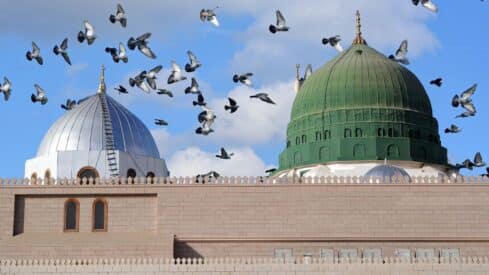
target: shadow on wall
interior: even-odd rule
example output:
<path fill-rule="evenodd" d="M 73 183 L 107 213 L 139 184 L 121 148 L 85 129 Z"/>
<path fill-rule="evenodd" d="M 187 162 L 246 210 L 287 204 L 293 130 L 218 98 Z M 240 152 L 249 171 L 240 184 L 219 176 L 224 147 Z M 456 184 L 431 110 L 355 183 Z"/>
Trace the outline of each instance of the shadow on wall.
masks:
<path fill-rule="evenodd" d="M 203 258 L 203 256 L 193 248 L 186 243 L 187 242 L 183 242 L 176 240 L 174 242 L 174 258 Z"/>

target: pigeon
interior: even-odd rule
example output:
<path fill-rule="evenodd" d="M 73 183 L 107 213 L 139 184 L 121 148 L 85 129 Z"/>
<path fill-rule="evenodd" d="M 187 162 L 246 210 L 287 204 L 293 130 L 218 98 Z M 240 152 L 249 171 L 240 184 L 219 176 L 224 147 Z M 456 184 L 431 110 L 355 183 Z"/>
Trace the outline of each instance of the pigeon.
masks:
<path fill-rule="evenodd" d="M 205 124 L 202 127 L 198 127 L 195 132 L 197 134 L 205 135 L 205 136 L 215 131 Z"/>
<path fill-rule="evenodd" d="M 258 93 L 249 97 L 252 98 L 257 98 L 264 102 L 271 104 L 275 104 L 275 102 L 271 99 L 270 98 L 267 93 Z"/>
<path fill-rule="evenodd" d="M 475 106 L 473 105 L 471 97 L 475 92 L 477 88 L 477 84 L 474 84 L 469 88 L 463 92 L 462 92 L 460 96 L 456 95 L 452 98 L 452 105 L 453 107 L 457 107 L 461 105 L 463 108 L 467 110 L 467 111 L 457 116 L 458 117 L 465 117 L 474 116 L 476 112 Z"/>
<path fill-rule="evenodd" d="M 412 0 L 412 2 L 416 7 L 421 1 L 422 6 L 433 12 L 437 12 L 438 10 L 437 6 L 430 0 Z"/>
<path fill-rule="evenodd" d="M 199 123 L 207 124 L 210 127 L 213 123 L 216 117 L 216 116 L 213 111 L 205 106 L 202 106 L 203 111 L 200 114 L 199 112 L 198 119 Z"/>
<path fill-rule="evenodd" d="M 214 171 L 211 171 L 205 174 L 200 174 L 196 175 L 196 182 L 205 182 L 207 180 L 216 179 L 221 176 L 220 175 L 220 174 Z"/>
<path fill-rule="evenodd" d="M 212 9 L 201 9 L 200 14 L 200 20 L 203 22 L 208 21 L 213 25 L 216 27 L 220 27 L 218 26 L 220 25 L 215 12 L 214 10 L 220 7 L 217 6 L 216 8 Z"/>
<path fill-rule="evenodd" d="M 298 64 L 296 64 L 296 77 L 294 89 L 296 93 L 297 93 L 302 86 L 305 81 L 311 74 L 312 76 L 312 68 L 311 64 L 308 64 L 308 65 L 305 72 L 304 77 L 300 78 L 299 73 L 300 65 Z"/>
<path fill-rule="evenodd" d="M 486 167 L 486 173 L 481 175 L 483 177 L 489 177 L 489 167 Z"/>
<path fill-rule="evenodd" d="M 172 71 L 169 77 L 167 82 L 168 84 L 172 84 L 186 79 L 186 77 L 182 75 L 181 69 L 179 65 L 174 61 L 172 61 Z"/>
<path fill-rule="evenodd" d="M 82 43 L 83 43 L 85 39 L 90 46 L 94 41 L 96 38 L 96 36 L 94 31 L 94 27 L 86 20 L 84 22 L 84 27 L 85 31 L 84 32 L 82 31 L 79 32 L 77 37 L 79 42 Z"/>
<path fill-rule="evenodd" d="M 32 42 L 32 52 L 27 50 L 26 57 L 29 61 L 32 61 L 34 59 L 36 60 L 38 64 L 43 65 L 43 59 L 41 55 L 40 54 L 40 49 L 36 44 L 35 42 Z"/>
<path fill-rule="evenodd" d="M 111 14 L 109 17 L 109 21 L 114 24 L 116 22 L 120 22 L 121 26 L 125 28 L 127 24 L 127 19 L 125 16 L 125 12 L 121 4 L 117 4 L 117 11 L 115 15 Z"/>
<path fill-rule="evenodd" d="M 199 94 L 202 92 L 199 90 L 199 86 L 195 78 L 193 76 L 191 79 L 191 86 L 187 87 L 185 90 L 185 94 L 191 93 L 194 94 Z"/>
<path fill-rule="evenodd" d="M 457 126 L 453 124 L 451 124 L 450 128 L 447 128 L 443 131 L 446 133 L 459 133 L 462 129 Z"/>
<path fill-rule="evenodd" d="M 39 102 L 43 105 L 47 103 L 48 101 L 48 99 L 44 90 L 37 84 L 33 85 L 35 86 L 37 95 L 32 94 L 31 97 L 32 102 L 34 103 Z"/>
<path fill-rule="evenodd" d="M 435 85 L 439 87 L 443 86 L 442 85 L 442 78 L 437 78 L 435 79 L 430 81 L 431 86 L 432 85 Z"/>
<path fill-rule="evenodd" d="M 201 64 L 196 57 L 191 51 L 187 51 L 187 54 L 189 58 L 190 63 L 187 63 L 185 66 L 185 71 L 188 72 L 193 72 L 198 68 L 202 65 Z"/>
<path fill-rule="evenodd" d="M 173 93 L 170 91 L 166 89 L 156 89 L 158 90 L 157 93 L 159 95 L 166 95 L 170 97 L 173 97 Z"/>
<path fill-rule="evenodd" d="M 389 58 L 390 59 L 405 65 L 409 65 L 410 63 L 407 57 L 406 57 L 408 50 L 408 42 L 407 40 L 403 40 L 400 45 L 395 54 L 396 55 L 390 55 Z"/>
<path fill-rule="evenodd" d="M 202 106 L 206 106 L 206 103 L 202 94 L 198 94 L 197 101 L 193 101 L 193 105 L 195 106 L 197 105 Z"/>
<path fill-rule="evenodd" d="M 155 119 L 155 124 L 158 125 L 163 126 L 167 126 L 168 124 L 169 123 L 162 119 Z"/>
<path fill-rule="evenodd" d="M 251 73 L 248 73 L 239 75 L 235 74 L 233 77 L 233 80 L 236 84 L 238 81 L 250 87 L 252 86 L 251 76 L 253 76 L 253 74 Z"/>
<path fill-rule="evenodd" d="M 4 77 L 4 82 L 1 86 L 0 84 L 0 93 L 3 93 L 4 95 L 4 100 L 7 101 L 8 101 L 11 94 L 11 84 L 7 77 Z"/>
<path fill-rule="evenodd" d="M 119 94 L 123 93 L 121 94 L 128 94 L 128 90 L 123 86 L 121 85 L 120 84 L 118 88 L 115 88 L 115 91 L 116 89 L 119 93 Z"/>
<path fill-rule="evenodd" d="M 486 162 L 484 162 L 482 156 L 480 152 L 477 152 L 474 157 L 473 165 L 476 167 L 482 167 L 486 166 Z"/>
<path fill-rule="evenodd" d="M 130 50 L 134 50 L 137 47 L 139 51 L 149 58 L 155 59 L 157 57 L 147 45 L 149 42 L 147 41 L 151 35 L 150 31 L 136 38 L 132 37 L 128 40 L 127 45 Z"/>
<path fill-rule="evenodd" d="M 145 77 L 148 84 L 152 89 L 156 89 L 156 75 L 161 71 L 162 67 L 162 65 L 158 65 L 150 70 L 150 71 L 144 74 L 144 78 Z"/>
<path fill-rule="evenodd" d="M 329 44 L 333 47 L 339 52 L 343 52 L 344 51 L 343 48 L 340 43 L 341 40 L 340 35 L 336 35 L 328 38 L 323 38 L 322 40 L 322 44 L 326 45 Z"/>
<path fill-rule="evenodd" d="M 76 105 L 76 101 L 75 100 L 67 99 L 65 104 L 61 104 L 61 108 L 68 111 L 73 109 Z"/>
<path fill-rule="evenodd" d="M 71 65 L 71 61 L 69 57 L 67 52 L 68 44 L 68 38 L 65 38 L 62 42 L 60 46 L 58 48 L 58 45 L 55 45 L 53 49 L 53 52 L 57 55 L 61 54 L 65 61 L 70 65 Z"/>
<path fill-rule="evenodd" d="M 126 49 L 123 43 L 119 43 L 119 49 L 115 48 L 106 47 L 105 50 L 107 52 L 111 54 L 113 61 L 117 63 L 122 60 L 125 64 L 126 63 L 128 62 L 128 58 Z"/>
<path fill-rule="evenodd" d="M 266 169 L 265 173 L 272 173 L 276 171 L 278 169 L 274 168 L 272 168 L 267 170 Z"/>
<path fill-rule="evenodd" d="M 276 25 L 271 24 L 269 27 L 269 31 L 274 34 L 278 31 L 288 31 L 290 27 L 286 26 L 286 21 L 284 17 L 280 11 L 278 9 L 276 12 Z"/>
<path fill-rule="evenodd" d="M 457 163 L 455 166 L 456 169 L 467 168 L 465 169 L 473 170 L 474 163 L 469 159 L 466 159 L 465 161 L 460 164 Z"/>
<path fill-rule="evenodd" d="M 230 105 L 225 105 L 224 108 L 226 110 L 230 110 L 230 113 L 232 113 L 236 112 L 239 107 L 234 99 L 230 98 L 228 98 L 229 104 Z"/>
<path fill-rule="evenodd" d="M 131 87 L 137 86 L 139 88 L 145 92 L 148 93 L 150 92 L 150 88 L 144 80 L 145 78 L 146 72 L 144 71 L 140 73 L 134 78 L 129 78 L 129 83 Z"/>
<path fill-rule="evenodd" d="M 220 154 L 215 156 L 218 158 L 223 159 L 229 159 L 235 154 L 233 153 L 227 153 L 225 149 L 221 147 L 220 152 Z"/>

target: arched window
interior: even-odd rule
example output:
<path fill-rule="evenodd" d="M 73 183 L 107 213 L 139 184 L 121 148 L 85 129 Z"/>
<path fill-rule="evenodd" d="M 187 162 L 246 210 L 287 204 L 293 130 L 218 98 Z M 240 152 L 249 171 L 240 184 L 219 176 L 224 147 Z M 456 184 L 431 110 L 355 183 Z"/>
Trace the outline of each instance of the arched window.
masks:
<path fill-rule="evenodd" d="M 316 141 L 320 141 L 322 139 L 321 135 L 321 131 L 316 131 Z"/>
<path fill-rule="evenodd" d="M 105 232 L 107 231 L 108 211 L 108 205 L 106 201 L 102 199 L 96 199 L 93 204 L 93 211 L 92 209 L 93 217 L 92 230 L 94 231 L 101 232 L 99 231 Z"/>
<path fill-rule="evenodd" d="M 307 136 L 306 135 L 302 135 L 302 143 L 306 143 L 307 141 Z"/>
<path fill-rule="evenodd" d="M 88 166 L 81 168 L 77 174 L 77 178 L 83 179 L 84 178 L 88 179 L 92 178 L 94 179 L 99 177 L 99 175 L 96 169 L 92 167 Z"/>
<path fill-rule="evenodd" d="M 324 139 L 332 138 L 331 137 L 331 135 L 329 130 L 325 130 L 324 133 Z"/>
<path fill-rule="evenodd" d="M 398 157 L 400 156 L 399 147 L 396 145 L 394 144 L 390 144 L 392 145 L 388 145 L 387 150 L 387 156 L 390 157 Z"/>
<path fill-rule="evenodd" d="M 382 137 L 383 137 L 387 134 L 386 133 L 385 129 L 381 128 L 378 128 L 377 136 Z"/>
<path fill-rule="evenodd" d="M 155 175 L 154 172 L 150 171 L 146 174 L 146 176 L 147 182 L 153 184 L 154 182 Z"/>
<path fill-rule="evenodd" d="M 31 183 L 36 183 L 38 175 L 37 177 L 37 172 L 36 174 L 35 172 L 31 174 L 31 180 L 30 178 Z"/>
<path fill-rule="evenodd" d="M 355 136 L 357 137 L 361 137 L 363 136 L 363 132 L 361 128 L 356 128 L 355 132 Z"/>
<path fill-rule="evenodd" d="M 135 178 L 137 175 L 135 169 L 131 168 L 130 167 L 127 171 L 127 178 Z"/>
<path fill-rule="evenodd" d="M 352 134 L 351 129 L 347 128 L 348 129 L 344 129 L 344 138 L 348 138 L 352 137 Z"/>
<path fill-rule="evenodd" d="M 45 172 L 44 177 L 44 181 L 45 183 L 49 182 L 51 178 L 51 174 L 49 169 L 48 168 Z"/>
<path fill-rule="evenodd" d="M 74 232 L 78 232 L 79 228 L 79 204 L 78 200 L 74 199 L 69 199 L 65 202 L 64 209 L 64 231 L 68 232 L 72 231 Z"/>
<path fill-rule="evenodd" d="M 300 137 L 296 137 L 296 145 L 300 144 Z"/>
<path fill-rule="evenodd" d="M 389 137 L 393 137 L 394 135 L 394 133 L 393 128 L 388 128 L 388 135 Z"/>

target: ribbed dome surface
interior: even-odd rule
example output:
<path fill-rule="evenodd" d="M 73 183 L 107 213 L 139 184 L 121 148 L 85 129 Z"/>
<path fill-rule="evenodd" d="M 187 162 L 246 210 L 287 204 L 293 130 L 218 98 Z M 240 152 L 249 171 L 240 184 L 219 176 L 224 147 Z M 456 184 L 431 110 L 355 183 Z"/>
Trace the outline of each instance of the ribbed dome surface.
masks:
<path fill-rule="evenodd" d="M 38 149 L 37 156 L 47 155 L 51 153 L 62 151 L 100 151 L 106 149 L 105 142 L 104 117 L 102 105 L 103 96 L 106 98 L 108 114 L 110 118 L 113 134 L 114 149 L 137 155 L 159 158 L 159 153 L 153 138 L 146 126 L 134 115 L 128 110 L 109 96 L 104 94 L 97 94 L 88 98 L 82 102 L 73 109 L 67 112 L 53 124 L 44 137 Z"/>
<path fill-rule="evenodd" d="M 403 169 L 399 167 L 393 166 L 394 165 L 382 164 L 384 165 L 379 165 L 369 170 L 365 175 L 365 177 L 378 177 L 383 178 L 390 177 L 388 178 L 397 177 L 410 177 L 408 173 Z"/>

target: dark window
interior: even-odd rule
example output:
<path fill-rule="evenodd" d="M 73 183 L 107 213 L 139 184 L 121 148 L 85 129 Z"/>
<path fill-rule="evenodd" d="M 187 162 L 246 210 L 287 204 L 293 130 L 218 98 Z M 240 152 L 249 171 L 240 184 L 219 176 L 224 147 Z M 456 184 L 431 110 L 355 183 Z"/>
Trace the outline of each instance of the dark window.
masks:
<path fill-rule="evenodd" d="M 297 145 L 300 144 L 300 137 L 296 137 L 296 143 Z"/>
<path fill-rule="evenodd" d="M 322 139 L 321 134 L 320 130 L 319 132 L 318 130 L 316 133 L 316 141 L 320 141 Z"/>
<path fill-rule="evenodd" d="M 420 130 L 416 130 L 415 133 L 415 138 L 420 139 L 421 137 L 421 135 Z"/>
<path fill-rule="evenodd" d="M 147 182 L 153 184 L 154 182 L 155 175 L 154 173 L 150 171 L 150 173 L 149 171 L 146 175 Z"/>
<path fill-rule="evenodd" d="M 107 209 L 107 204 L 104 200 L 100 199 L 98 199 L 94 202 L 93 207 L 93 231 L 107 231 L 107 213 L 108 207 Z"/>
<path fill-rule="evenodd" d="M 325 130 L 324 133 L 324 139 L 332 138 L 331 137 L 331 135 L 329 130 Z"/>
<path fill-rule="evenodd" d="M 77 178 L 83 179 L 84 178 L 88 179 L 92 178 L 94 179 L 99 177 L 96 169 L 92 167 L 85 167 L 81 169 L 80 169 L 77 175 Z"/>
<path fill-rule="evenodd" d="M 131 168 L 127 170 L 127 178 L 135 178 L 137 175 L 135 169 Z"/>
<path fill-rule="evenodd" d="M 302 143 L 306 143 L 307 141 L 307 136 L 306 135 L 302 135 Z"/>
<path fill-rule="evenodd" d="M 47 182 L 51 179 L 51 174 L 49 169 L 47 169 L 44 176 L 44 181 Z"/>
<path fill-rule="evenodd" d="M 388 128 L 388 135 L 389 137 L 393 137 L 394 135 L 394 133 L 393 128 Z"/>
<path fill-rule="evenodd" d="M 67 231 L 78 231 L 79 208 L 79 204 L 77 200 L 73 199 L 69 199 L 69 200 L 65 202 L 65 223 L 64 230 Z"/>
<path fill-rule="evenodd" d="M 415 134 L 414 135 L 414 130 L 413 129 L 409 129 L 408 134 L 409 138 L 414 138 Z"/>
<path fill-rule="evenodd" d="M 385 131 L 386 130 L 382 128 L 378 128 L 377 136 L 382 137 L 384 137 L 386 135 Z"/>
<path fill-rule="evenodd" d="M 291 143 L 290 141 L 287 141 L 286 146 L 287 148 L 290 147 Z"/>
<path fill-rule="evenodd" d="M 357 137 L 361 137 L 363 136 L 363 132 L 361 128 L 356 128 L 355 132 L 355 136 Z"/>
<path fill-rule="evenodd" d="M 346 138 L 350 138 L 352 135 L 351 129 L 347 128 L 348 129 L 344 129 L 344 137 Z"/>

